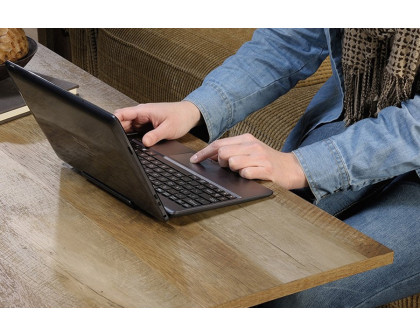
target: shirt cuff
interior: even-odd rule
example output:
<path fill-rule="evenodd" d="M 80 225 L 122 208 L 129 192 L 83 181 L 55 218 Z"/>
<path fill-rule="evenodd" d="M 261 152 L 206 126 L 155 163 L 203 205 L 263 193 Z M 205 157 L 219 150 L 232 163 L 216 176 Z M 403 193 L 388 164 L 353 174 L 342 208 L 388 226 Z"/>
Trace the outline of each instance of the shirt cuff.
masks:
<path fill-rule="evenodd" d="M 318 201 L 324 197 L 333 193 L 346 190 L 350 187 L 349 176 L 348 172 L 341 154 L 333 141 L 329 138 L 298 149 L 293 152 L 300 163 L 308 182 L 310 188 L 317 200 Z"/>
<path fill-rule="evenodd" d="M 201 113 L 206 124 L 209 136 L 209 143 L 215 140 L 220 136 L 231 126 L 233 118 L 233 110 L 227 98 L 219 86 L 210 82 L 207 82 L 189 94 L 184 100 L 192 103 L 197 106 L 197 107 Z"/>

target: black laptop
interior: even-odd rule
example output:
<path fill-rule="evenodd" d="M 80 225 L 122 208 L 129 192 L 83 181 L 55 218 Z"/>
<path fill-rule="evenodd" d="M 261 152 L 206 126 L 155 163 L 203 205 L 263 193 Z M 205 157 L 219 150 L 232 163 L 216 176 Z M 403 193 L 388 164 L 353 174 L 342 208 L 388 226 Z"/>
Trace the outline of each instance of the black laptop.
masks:
<path fill-rule="evenodd" d="M 147 149 L 143 144 L 139 134 L 126 134 L 117 117 L 80 97 L 64 90 L 35 74 L 11 62 L 7 62 L 6 67 L 28 106 L 58 157 L 70 165 L 79 173 L 95 184 L 131 206 L 140 209 L 161 220 L 168 220 L 170 216 L 184 215 L 257 199 L 271 195 L 271 190 L 253 181 L 248 180 L 208 159 L 198 164 L 188 162 L 194 151 L 177 141 L 163 141 Z"/>

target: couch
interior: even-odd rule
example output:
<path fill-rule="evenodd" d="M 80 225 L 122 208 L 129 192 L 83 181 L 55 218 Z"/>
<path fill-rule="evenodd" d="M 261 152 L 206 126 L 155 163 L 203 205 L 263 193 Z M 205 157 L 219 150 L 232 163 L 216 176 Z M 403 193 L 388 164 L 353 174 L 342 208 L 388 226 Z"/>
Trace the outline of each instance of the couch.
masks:
<path fill-rule="evenodd" d="M 229 29 L 120 29 L 103 28 L 103 29 L 68 29 L 71 51 L 71 59 L 74 63 L 140 103 L 179 101 L 200 85 L 206 74 L 219 65 L 229 56 L 233 54 L 243 43 L 251 38 L 254 28 Z M 287 135 L 300 117 L 313 96 L 320 87 L 331 75 L 331 68 L 328 58 L 311 77 L 298 83 L 294 89 L 268 106 L 260 110 L 228 131 L 224 136 L 237 135 L 248 132 L 276 149 L 280 149 Z M 388 304 L 383 307 L 419 307 L 419 295 Z M 206 134 L 194 134 L 204 139 Z"/>

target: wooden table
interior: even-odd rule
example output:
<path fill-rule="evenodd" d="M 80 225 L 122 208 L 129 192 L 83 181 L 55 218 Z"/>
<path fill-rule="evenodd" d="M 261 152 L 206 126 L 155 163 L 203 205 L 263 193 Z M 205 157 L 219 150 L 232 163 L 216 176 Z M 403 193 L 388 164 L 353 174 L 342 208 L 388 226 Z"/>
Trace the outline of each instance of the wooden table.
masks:
<path fill-rule="evenodd" d="M 392 251 L 289 192 L 269 183 L 264 183 L 276 191 L 271 198 L 209 212 L 173 219 L 166 223 L 158 222 L 141 212 L 132 209 L 96 187 L 74 172 L 57 157 L 31 115 L 0 126 L 0 306 L 7 307 L 246 307 L 391 263 L 393 258 Z M 80 84 L 79 95 L 110 111 L 119 107 L 134 105 L 133 101 L 40 45 L 39 51 L 26 68 Z M 203 147 L 204 143 L 188 135 L 182 140 L 195 149 Z"/>

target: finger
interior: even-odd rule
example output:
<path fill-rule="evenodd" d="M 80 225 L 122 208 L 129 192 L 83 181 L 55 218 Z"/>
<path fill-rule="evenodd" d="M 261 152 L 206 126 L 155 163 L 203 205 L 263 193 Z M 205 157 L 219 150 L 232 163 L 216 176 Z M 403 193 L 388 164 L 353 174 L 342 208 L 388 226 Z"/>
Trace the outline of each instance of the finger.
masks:
<path fill-rule="evenodd" d="M 129 121 L 122 121 L 120 122 L 123 128 L 126 132 L 132 132 L 133 130 L 132 123 Z"/>
<path fill-rule="evenodd" d="M 120 121 L 130 121 L 136 118 L 137 116 L 137 107 L 127 107 L 125 108 L 117 109 L 114 114 Z"/>
<path fill-rule="evenodd" d="M 237 170 L 244 167 L 232 167 L 232 160 L 236 161 L 240 157 L 245 156 L 244 160 L 250 156 L 261 155 L 264 151 L 259 142 L 252 142 L 250 143 L 244 143 L 224 146 L 218 149 L 218 160 L 219 164 L 223 167 L 229 167 L 233 170 Z"/>
<path fill-rule="evenodd" d="M 246 154 L 244 155 L 237 155 L 231 156 L 228 160 L 228 166 L 230 169 L 234 171 L 238 171 L 245 168 L 252 167 L 264 167 L 267 169 L 271 169 L 271 165 L 270 161 L 266 159 L 263 155 L 253 155 Z"/>
<path fill-rule="evenodd" d="M 223 147 L 243 143 L 243 136 L 239 136 L 235 137 L 227 138 L 217 140 L 212 143 L 203 149 L 199 151 L 194 155 L 190 158 L 190 162 L 195 163 L 197 163 L 202 161 L 208 158 L 214 157 L 214 156 L 218 155 L 219 149 Z"/>
<path fill-rule="evenodd" d="M 257 149 L 255 144 L 251 143 L 241 143 L 239 144 L 235 144 L 223 146 L 220 147 L 218 151 L 218 156 L 223 160 L 229 160 L 230 157 L 238 155 L 253 155 L 257 153 Z"/>
<path fill-rule="evenodd" d="M 151 122 L 151 116 L 148 110 L 144 104 L 139 104 L 139 105 L 131 107 L 122 108 L 115 111 L 115 115 L 121 122 L 124 121 L 130 121 L 135 123 L 141 126 L 142 125 Z"/>
<path fill-rule="evenodd" d="M 244 178 L 249 179 L 270 180 L 266 167 L 247 167 L 245 168 L 241 169 L 237 172 Z"/>
<path fill-rule="evenodd" d="M 114 111 L 114 115 L 121 121 L 122 121 L 122 117 L 123 119 L 121 109 L 118 109 Z"/>
<path fill-rule="evenodd" d="M 143 144 L 147 147 L 150 147 L 154 145 L 158 142 L 164 139 L 172 139 L 171 132 L 170 134 L 171 129 L 169 123 L 167 122 L 163 122 L 154 129 L 148 132 L 144 135 L 142 140 Z"/>
<path fill-rule="evenodd" d="M 207 158 L 214 158 L 216 161 L 218 157 L 218 148 L 210 145 L 194 154 L 190 159 L 190 162 L 193 163 L 197 163 L 201 162 Z"/>

